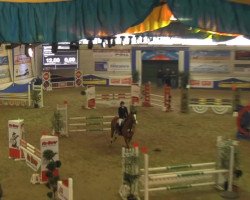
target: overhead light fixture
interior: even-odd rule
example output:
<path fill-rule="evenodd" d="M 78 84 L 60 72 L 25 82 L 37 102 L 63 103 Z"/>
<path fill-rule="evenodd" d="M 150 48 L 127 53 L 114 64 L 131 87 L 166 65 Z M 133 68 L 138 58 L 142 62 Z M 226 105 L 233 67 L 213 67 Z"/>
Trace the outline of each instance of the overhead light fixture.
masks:
<path fill-rule="evenodd" d="M 141 40 L 143 44 L 144 40 L 144 36 L 140 36 L 142 37 L 142 40 Z"/>
<path fill-rule="evenodd" d="M 101 38 L 101 47 L 104 48 L 106 47 L 106 43 L 105 38 Z"/>
<path fill-rule="evenodd" d="M 121 40 L 121 45 L 124 45 L 124 42 L 125 36 L 120 36 Z"/>
<path fill-rule="evenodd" d="M 93 39 L 88 39 L 88 49 L 92 49 L 93 47 Z"/>
<path fill-rule="evenodd" d="M 33 57 L 34 54 L 32 45 L 31 44 L 27 45 L 29 44 L 25 44 L 25 55 L 28 57 Z"/>
<path fill-rule="evenodd" d="M 137 35 L 135 36 L 136 40 L 137 45 L 139 40 L 139 35 Z"/>

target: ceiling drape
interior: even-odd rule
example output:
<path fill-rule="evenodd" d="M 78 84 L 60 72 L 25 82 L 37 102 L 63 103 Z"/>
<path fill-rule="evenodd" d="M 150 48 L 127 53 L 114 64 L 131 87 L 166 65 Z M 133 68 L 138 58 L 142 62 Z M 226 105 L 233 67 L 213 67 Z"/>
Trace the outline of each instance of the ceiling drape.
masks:
<path fill-rule="evenodd" d="M 0 2 L 0 42 L 23 43 L 43 43 L 75 41 L 85 38 L 97 37 L 116 34 L 125 32 L 130 27 L 140 23 L 146 18 L 153 9 L 155 7 L 159 5 L 159 0 L 79 0 L 71 0 L 73 1 L 68 1 L 52 3 L 39 3 L 35 4 L 31 3 L 16 3 Z"/>

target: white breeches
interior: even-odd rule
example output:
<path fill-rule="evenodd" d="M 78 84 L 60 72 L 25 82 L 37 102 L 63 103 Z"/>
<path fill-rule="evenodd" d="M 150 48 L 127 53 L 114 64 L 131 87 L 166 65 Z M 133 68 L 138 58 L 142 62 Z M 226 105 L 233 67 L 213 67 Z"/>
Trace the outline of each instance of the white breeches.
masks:
<path fill-rule="evenodd" d="M 121 125 L 124 120 L 125 119 L 119 118 L 118 121 L 119 126 L 121 126 Z"/>

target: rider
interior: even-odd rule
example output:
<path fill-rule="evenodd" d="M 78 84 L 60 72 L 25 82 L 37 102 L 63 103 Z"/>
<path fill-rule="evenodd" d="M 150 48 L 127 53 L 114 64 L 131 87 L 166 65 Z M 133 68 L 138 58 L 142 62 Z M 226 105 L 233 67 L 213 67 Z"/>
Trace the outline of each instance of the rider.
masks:
<path fill-rule="evenodd" d="M 123 101 L 120 102 L 120 107 L 118 109 L 118 114 L 119 118 L 118 120 L 119 128 L 120 133 L 122 129 L 122 124 L 124 120 L 128 117 L 128 111 L 126 105 L 125 107 L 125 102 Z"/>

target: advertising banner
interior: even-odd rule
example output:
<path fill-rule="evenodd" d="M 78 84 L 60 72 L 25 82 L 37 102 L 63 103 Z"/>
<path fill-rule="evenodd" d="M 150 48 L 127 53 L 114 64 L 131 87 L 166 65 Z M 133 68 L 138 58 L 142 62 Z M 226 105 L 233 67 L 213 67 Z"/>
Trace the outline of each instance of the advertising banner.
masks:
<path fill-rule="evenodd" d="M 109 85 L 120 86 L 130 86 L 132 83 L 132 77 L 130 76 L 110 76 L 109 81 Z"/>
<path fill-rule="evenodd" d="M 216 50 L 218 51 L 213 50 L 209 51 L 203 50 L 198 50 L 196 51 L 190 51 L 190 60 L 230 60 L 230 51 L 226 50 Z"/>
<path fill-rule="evenodd" d="M 54 161 L 58 161 L 59 159 L 59 141 L 57 136 L 55 136 L 43 135 L 40 140 L 40 143 L 41 155 L 43 155 L 44 151 L 48 150 L 52 150 L 55 154 L 54 158 L 53 159 Z M 46 175 L 47 169 L 46 167 L 48 163 L 49 162 L 42 157 L 41 164 L 41 182 L 46 182 L 48 179 Z M 58 169 L 57 168 L 54 175 L 57 176 L 59 173 Z"/>
<path fill-rule="evenodd" d="M 24 120 L 22 119 L 18 119 L 20 120 L 9 120 L 8 122 L 8 126 L 9 144 L 9 157 L 15 159 L 21 159 L 22 157 L 20 146 L 20 141 L 24 132 Z"/>
<path fill-rule="evenodd" d="M 7 83 L 11 81 L 9 69 L 9 66 L 7 65 L 0 65 L 0 84 Z"/>
<path fill-rule="evenodd" d="M 0 84 L 7 83 L 11 81 L 10 71 L 8 70 L 10 70 L 9 65 L 9 61 L 8 57 L 7 52 L 4 47 L 1 46 L 0 49 Z"/>
<path fill-rule="evenodd" d="M 131 62 L 129 61 L 115 61 L 117 62 L 112 61 L 108 63 L 108 71 L 131 71 Z"/>
<path fill-rule="evenodd" d="M 93 50 L 93 57 L 94 61 L 95 71 L 131 71 L 131 53 L 130 49 L 95 49 L 97 50 Z"/>
<path fill-rule="evenodd" d="M 190 87 L 193 88 L 213 88 L 214 86 L 213 81 L 209 80 L 190 80 L 189 83 L 190 83 Z"/>
<path fill-rule="evenodd" d="M 94 49 L 93 52 L 93 58 L 98 59 L 102 58 L 103 60 L 103 58 L 108 59 L 125 59 L 123 58 L 128 59 L 130 59 L 131 55 L 131 53 L 130 49 Z"/>
<path fill-rule="evenodd" d="M 236 51 L 235 52 L 235 60 L 250 60 L 250 51 L 240 50 Z"/>
<path fill-rule="evenodd" d="M 229 63 L 190 63 L 190 72 L 197 73 L 228 73 L 230 72 L 230 67 Z"/>
<path fill-rule="evenodd" d="M 108 85 L 108 79 L 106 78 L 101 77 L 96 75 L 90 74 L 88 75 L 84 75 L 82 76 L 83 80 L 83 84 L 86 85 Z"/>
<path fill-rule="evenodd" d="M 237 72 L 244 72 L 242 73 L 246 72 L 249 73 L 250 71 L 250 63 L 248 64 L 235 64 L 234 67 L 234 71 Z"/>
<path fill-rule="evenodd" d="M 14 80 L 21 80 L 29 78 L 33 76 L 32 68 L 31 63 L 31 59 L 25 55 L 21 54 L 14 56 Z"/>
<path fill-rule="evenodd" d="M 218 81 L 214 81 L 214 87 L 218 89 L 224 88 L 228 88 L 231 89 L 232 87 L 233 86 L 240 89 L 250 89 L 250 81 L 247 81 L 235 78 L 228 78 L 230 79 L 226 79 Z"/>
<path fill-rule="evenodd" d="M 68 178 L 68 179 L 60 181 L 58 181 L 57 189 L 58 197 L 59 200 L 73 200 L 73 180 L 72 178 Z"/>

